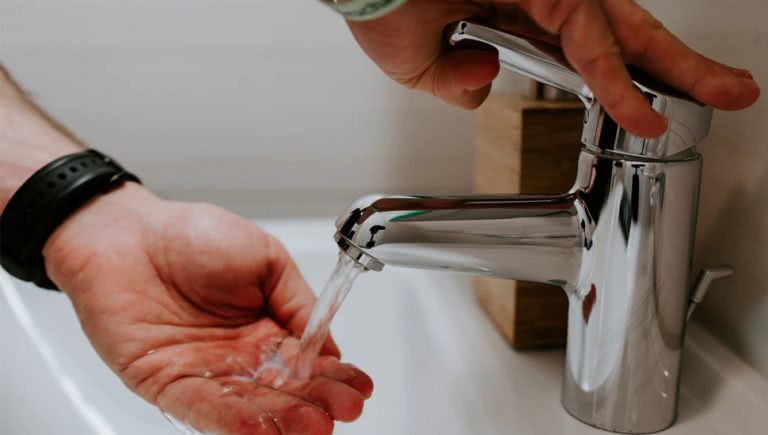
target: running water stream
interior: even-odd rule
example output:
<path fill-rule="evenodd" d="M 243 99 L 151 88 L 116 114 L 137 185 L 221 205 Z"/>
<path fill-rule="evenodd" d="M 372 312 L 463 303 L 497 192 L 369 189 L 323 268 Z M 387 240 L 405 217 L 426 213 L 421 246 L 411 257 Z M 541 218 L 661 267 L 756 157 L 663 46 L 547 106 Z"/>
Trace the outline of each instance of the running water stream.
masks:
<path fill-rule="evenodd" d="M 314 307 L 302 336 L 295 364 L 292 371 L 292 379 L 299 382 L 308 380 L 311 374 L 313 364 L 329 335 L 331 321 L 351 289 L 356 278 L 364 269 L 350 257 L 340 253 L 338 262 L 333 272 L 326 283 Z"/>
<path fill-rule="evenodd" d="M 298 348 L 295 352 L 286 351 L 279 340 L 274 347 L 266 347 L 261 350 L 260 365 L 255 368 L 244 368 L 249 375 L 238 377 L 242 380 L 249 380 L 268 385 L 275 388 L 304 383 L 310 379 L 314 364 L 329 336 L 331 322 L 350 290 L 355 280 L 364 268 L 347 255 L 340 253 L 338 261 L 334 270 L 324 285 L 303 332 Z"/>

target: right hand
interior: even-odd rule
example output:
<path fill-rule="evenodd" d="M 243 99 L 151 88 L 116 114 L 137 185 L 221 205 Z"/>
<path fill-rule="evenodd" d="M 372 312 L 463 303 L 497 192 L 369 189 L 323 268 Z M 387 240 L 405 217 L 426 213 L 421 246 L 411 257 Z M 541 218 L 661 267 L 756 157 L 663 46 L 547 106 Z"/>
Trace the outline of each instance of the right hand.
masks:
<path fill-rule="evenodd" d="M 499 65 L 496 53 L 471 49 L 446 49 L 444 30 L 448 24 L 465 18 L 478 18 L 498 28 L 521 33 L 533 33 L 560 44 L 569 62 L 583 78 L 612 117 L 627 130 L 642 137 L 657 137 L 667 129 L 664 117 L 652 110 L 648 102 L 632 84 L 625 64 L 633 64 L 701 102 L 721 109 L 736 110 L 750 106 L 757 100 L 760 90 L 748 71 L 727 66 L 705 57 L 689 48 L 671 33 L 655 18 L 632 0 L 411 0 L 386 16 L 370 21 L 348 22 L 350 29 L 365 52 L 387 75 L 406 86 L 426 91 L 454 105 L 470 109 L 478 107 L 490 93 L 490 83 L 498 73 Z"/>
<path fill-rule="evenodd" d="M 49 277 L 70 297 L 85 333 L 100 356 L 131 390 L 169 414 L 203 432 L 224 435 L 330 435 L 335 420 L 350 421 L 358 417 L 373 388 L 370 378 L 356 367 L 340 362 L 337 346 L 329 339 L 313 368 L 312 377 L 305 383 L 274 384 L 275 371 L 254 372 L 275 350 L 289 365 L 298 348 L 298 340 L 307 322 L 316 298 L 281 243 L 248 221 L 212 206 L 172 202 L 160 199 L 139 185 L 128 183 L 120 189 L 97 198 L 66 219 L 47 242 L 44 252 Z"/>

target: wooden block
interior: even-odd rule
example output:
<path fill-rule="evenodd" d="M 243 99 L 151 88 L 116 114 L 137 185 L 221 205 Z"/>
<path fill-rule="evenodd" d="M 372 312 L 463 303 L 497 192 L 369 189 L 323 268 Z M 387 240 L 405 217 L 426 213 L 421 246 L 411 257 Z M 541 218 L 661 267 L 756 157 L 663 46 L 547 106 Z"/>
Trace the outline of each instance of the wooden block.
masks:
<path fill-rule="evenodd" d="M 478 113 L 475 147 L 474 184 L 476 193 L 559 193 L 567 191 L 573 183 L 576 173 L 584 108 L 579 102 L 533 100 L 511 95 L 492 95 Z M 561 288 L 543 284 L 478 277 L 474 281 L 477 300 L 487 313 L 500 333 L 517 349 L 564 345 L 566 340 L 567 312 L 567 298 Z"/>

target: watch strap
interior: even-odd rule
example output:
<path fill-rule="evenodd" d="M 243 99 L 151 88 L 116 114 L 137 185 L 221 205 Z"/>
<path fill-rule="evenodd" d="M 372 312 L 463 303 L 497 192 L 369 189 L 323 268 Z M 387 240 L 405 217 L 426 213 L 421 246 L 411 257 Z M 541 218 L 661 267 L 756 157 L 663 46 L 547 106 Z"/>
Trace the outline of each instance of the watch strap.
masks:
<path fill-rule="evenodd" d="M 22 280 L 34 282 L 38 286 L 49 289 L 58 289 L 47 275 L 42 250 L 49 237 L 66 218 L 94 197 L 117 188 L 127 181 L 141 182 L 136 176 L 126 171 L 114 160 L 100 152 L 91 149 L 85 151 L 60 157 L 37 171 L 16 191 L 7 204 L 0 218 L 0 263 L 4 269 L 12 275 Z"/>

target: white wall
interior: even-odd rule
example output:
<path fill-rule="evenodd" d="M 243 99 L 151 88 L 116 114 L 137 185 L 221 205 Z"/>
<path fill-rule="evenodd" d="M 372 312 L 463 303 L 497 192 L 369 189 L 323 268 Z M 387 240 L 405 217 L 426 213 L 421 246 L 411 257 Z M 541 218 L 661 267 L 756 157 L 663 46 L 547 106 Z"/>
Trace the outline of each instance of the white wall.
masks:
<path fill-rule="evenodd" d="M 248 215 L 330 215 L 359 194 L 370 192 L 460 192 L 470 190 L 473 127 L 472 115 L 392 84 L 361 54 L 339 19 L 311 0 L 0 0 L 0 58 L 44 106 L 92 145 L 113 153 L 157 190 L 178 198 L 194 198 L 217 202 Z M 705 165 L 696 265 L 732 263 L 738 275 L 715 285 L 697 316 L 762 372 L 768 374 L 768 156 L 768 96 L 744 113 L 716 113 L 710 138 L 702 147 Z M 684 40 L 711 57 L 751 69 L 764 88 L 768 88 L 768 3 L 764 0 L 644 0 L 644 4 Z M 506 75 L 507 88 L 520 83 Z"/>
<path fill-rule="evenodd" d="M 768 3 L 764 0 L 693 0 L 689 1 L 645 0 L 643 4 L 686 42 L 703 53 L 723 62 L 750 69 L 763 88 L 763 96 L 754 107 L 742 112 L 715 112 L 710 136 L 701 148 L 705 160 L 697 243 L 696 267 L 728 263 L 735 267 L 736 275 L 713 285 L 697 317 L 760 371 L 768 376 L 768 26 L 764 23 L 768 17 Z"/>
<path fill-rule="evenodd" d="M 176 198 L 194 198 L 217 202 L 247 215 L 334 214 L 361 194 L 373 192 L 462 192 L 470 189 L 473 127 L 471 113 L 449 107 L 427 96 L 407 91 L 386 78 L 360 51 L 340 18 L 314 0 L 1 0 L 0 5 L 0 58 L 40 103 L 93 146 L 114 154 L 155 189 Z"/>

